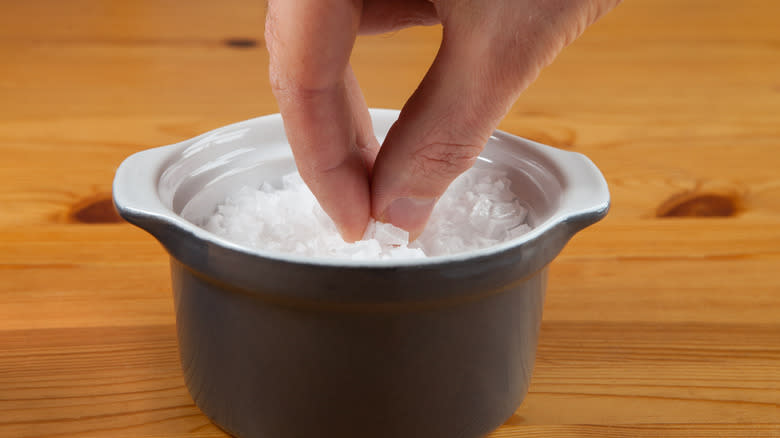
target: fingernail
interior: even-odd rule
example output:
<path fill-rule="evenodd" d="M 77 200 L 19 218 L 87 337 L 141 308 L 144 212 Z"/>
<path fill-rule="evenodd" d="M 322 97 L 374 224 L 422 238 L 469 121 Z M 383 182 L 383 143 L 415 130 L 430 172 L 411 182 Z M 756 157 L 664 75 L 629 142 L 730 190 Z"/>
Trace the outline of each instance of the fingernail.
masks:
<path fill-rule="evenodd" d="M 418 232 L 423 229 L 431 213 L 436 201 L 435 198 L 400 198 L 391 202 L 385 210 L 382 216 L 382 220 L 409 231 Z"/>

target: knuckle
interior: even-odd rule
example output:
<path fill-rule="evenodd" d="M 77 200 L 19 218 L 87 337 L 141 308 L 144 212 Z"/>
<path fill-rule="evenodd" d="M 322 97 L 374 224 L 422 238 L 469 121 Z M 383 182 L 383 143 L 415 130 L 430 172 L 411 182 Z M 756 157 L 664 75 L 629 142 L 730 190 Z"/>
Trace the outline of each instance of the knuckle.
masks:
<path fill-rule="evenodd" d="M 413 156 L 414 170 L 418 173 L 425 177 L 448 179 L 453 179 L 473 166 L 482 150 L 482 146 L 470 143 L 450 143 L 436 142 L 427 144 L 416 151 Z"/>
<path fill-rule="evenodd" d="M 333 93 L 336 87 L 335 85 L 323 85 L 307 86 L 302 83 L 303 81 L 288 74 L 284 74 L 277 68 L 270 70 L 269 78 L 271 89 L 276 97 L 295 102 L 301 105 L 307 105 L 316 106 Z"/>

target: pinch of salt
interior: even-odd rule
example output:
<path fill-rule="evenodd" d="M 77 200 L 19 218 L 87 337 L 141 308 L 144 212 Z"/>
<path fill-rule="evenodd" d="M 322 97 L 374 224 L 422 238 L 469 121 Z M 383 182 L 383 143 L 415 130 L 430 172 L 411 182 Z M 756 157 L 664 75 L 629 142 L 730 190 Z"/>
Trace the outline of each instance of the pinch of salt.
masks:
<path fill-rule="evenodd" d="M 374 238 L 379 242 L 384 245 L 399 246 L 409 244 L 409 232 L 388 223 L 383 223 L 375 222 L 375 231 Z"/>

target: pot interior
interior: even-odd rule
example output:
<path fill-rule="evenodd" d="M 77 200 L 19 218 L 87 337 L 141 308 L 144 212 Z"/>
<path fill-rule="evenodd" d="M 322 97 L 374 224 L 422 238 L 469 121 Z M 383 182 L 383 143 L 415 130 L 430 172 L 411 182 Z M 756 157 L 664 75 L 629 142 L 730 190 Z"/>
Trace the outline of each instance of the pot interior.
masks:
<path fill-rule="evenodd" d="M 195 225 L 202 226 L 226 197 L 244 186 L 258 187 L 264 182 L 279 184 L 282 176 L 297 169 L 285 136 L 281 119 L 279 116 L 258 118 L 216 130 L 181 144 L 164 164 L 158 184 L 158 193 L 164 204 L 174 212 Z M 528 224 L 533 227 L 550 218 L 557 211 L 562 194 L 562 177 L 558 166 L 539 150 L 540 146 L 516 137 L 496 133 L 489 141 L 475 166 L 495 168 L 505 171 L 512 182 L 511 188 L 529 210 Z M 397 111 L 372 111 L 376 133 L 380 143 L 395 119 Z"/>

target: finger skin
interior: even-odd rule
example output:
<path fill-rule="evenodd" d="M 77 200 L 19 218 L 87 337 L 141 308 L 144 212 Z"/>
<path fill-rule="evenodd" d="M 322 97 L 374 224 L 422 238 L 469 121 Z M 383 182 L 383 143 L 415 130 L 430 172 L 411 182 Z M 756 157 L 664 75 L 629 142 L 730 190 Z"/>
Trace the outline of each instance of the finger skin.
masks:
<path fill-rule="evenodd" d="M 270 0 L 266 31 L 272 87 L 284 119 L 285 129 L 302 176 L 347 240 L 359 239 L 370 215 L 409 230 L 413 238 L 421 233 L 436 200 L 458 175 L 472 166 L 490 134 L 523 90 L 560 51 L 620 0 L 498 0 L 487 5 L 479 0 Z M 379 151 L 366 104 L 348 61 L 356 34 L 384 32 L 416 24 L 431 24 L 440 21 L 443 25 L 443 38 L 439 53 L 418 89 L 408 101 Z"/>
<path fill-rule="evenodd" d="M 363 0 L 363 4 L 359 30 L 359 34 L 375 34 L 391 32 L 412 26 L 424 26 L 438 24 L 440 21 L 434 4 L 428 0 Z"/>
<path fill-rule="evenodd" d="M 301 176 L 315 195 L 323 208 L 335 222 L 345 240 L 353 241 L 361 238 L 369 219 L 370 205 L 369 174 L 363 157 L 366 146 L 370 144 L 365 127 L 357 128 L 357 124 L 365 124 L 367 110 L 354 111 L 353 106 L 365 106 L 362 96 L 356 97 L 356 82 L 347 64 L 359 25 L 360 5 L 350 0 L 270 0 L 266 26 L 266 37 L 270 58 L 270 75 L 273 92 L 277 100 L 284 122 L 285 131 Z"/>
<path fill-rule="evenodd" d="M 413 238 L 421 233 L 437 200 L 457 176 L 472 167 L 490 135 L 521 93 L 555 57 L 589 25 L 618 2 L 599 0 L 567 0 L 494 2 L 489 9 L 480 1 L 461 0 L 456 2 L 436 1 L 443 25 L 442 44 L 435 60 L 418 88 L 403 108 L 400 116 L 383 143 L 374 165 L 372 181 L 372 215 L 379 220 L 392 223 L 409 231 Z"/>
<path fill-rule="evenodd" d="M 356 77 L 350 66 L 346 72 L 344 80 L 352 113 L 354 126 L 355 126 L 356 146 L 362 158 L 370 177 L 372 168 L 379 150 L 380 146 L 374 133 L 373 125 L 366 101 L 363 95 Z"/>

